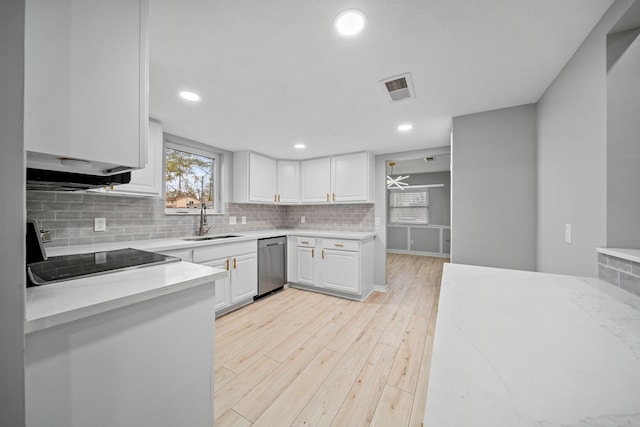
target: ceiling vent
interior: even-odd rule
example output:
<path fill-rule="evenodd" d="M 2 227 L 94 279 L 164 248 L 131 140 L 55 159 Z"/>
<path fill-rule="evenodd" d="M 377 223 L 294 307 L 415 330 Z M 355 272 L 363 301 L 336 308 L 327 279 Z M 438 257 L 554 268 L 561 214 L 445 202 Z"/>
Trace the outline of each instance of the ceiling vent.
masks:
<path fill-rule="evenodd" d="M 410 73 L 407 73 L 381 80 L 381 82 L 385 91 L 389 97 L 390 102 L 397 102 L 415 98 L 415 94 L 413 89 L 413 85 Z"/>

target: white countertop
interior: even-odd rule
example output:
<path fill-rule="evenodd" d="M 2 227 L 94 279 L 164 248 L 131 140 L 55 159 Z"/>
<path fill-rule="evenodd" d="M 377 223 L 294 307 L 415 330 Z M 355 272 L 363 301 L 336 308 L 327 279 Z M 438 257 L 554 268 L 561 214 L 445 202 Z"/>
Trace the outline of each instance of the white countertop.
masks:
<path fill-rule="evenodd" d="M 450 264 L 444 268 L 425 413 L 425 427 L 600 426 L 640 426 L 640 298 L 599 280 L 539 273 Z"/>
<path fill-rule="evenodd" d="M 185 248 L 215 245 L 287 235 L 316 237 L 337 238 L 353 240 L 363 240 L 375 237 L 375 232 L 330 231 L 324 230 L 277 229 L 273 230 L 222 233 L 226 235 L 238 235 L 238 237 L 213 240 L 191 241 L 183 240 L 195 236 L 179 238 L 140 240 L 134 241 L 60 247 L 44 247 L 48 256 L 56 256 L 80 253 L 86 253 L 120 249 L 129 247 L 136 249 L 151 251 L 166 251 Z M 209 236 L 216 236 L 214 232 Z"/>
<path fill-rule="evenodd" d="M 165 264 L 114 272 L 107 274 L 28 288 L 26 292 L 26 310 L 25 333 L 29 333 L 147 300 L 205 284 L 213 285 L 213 281 L 226 276 L 228 271 L 210 267 L 183 262 Z"/>
<path fill-rule="evenodd" d="M 615 248 L 597 248 L 597 252 L 608 255 L 627 260 L 640 263 L 640 249 Z"/>

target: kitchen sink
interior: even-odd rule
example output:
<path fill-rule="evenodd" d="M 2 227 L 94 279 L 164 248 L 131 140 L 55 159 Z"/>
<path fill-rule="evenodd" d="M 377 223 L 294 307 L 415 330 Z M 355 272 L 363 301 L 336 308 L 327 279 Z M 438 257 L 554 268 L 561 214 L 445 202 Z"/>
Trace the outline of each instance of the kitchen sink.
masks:
<path fill-rule="evenodd" d="M 228 238 L 243 237 L 239 235 L 218 235 L 216 236 L 202 236 L 182 239 L 182 240 L 187 241 L 205 241 L 209 240 L 226 239 Z"/>

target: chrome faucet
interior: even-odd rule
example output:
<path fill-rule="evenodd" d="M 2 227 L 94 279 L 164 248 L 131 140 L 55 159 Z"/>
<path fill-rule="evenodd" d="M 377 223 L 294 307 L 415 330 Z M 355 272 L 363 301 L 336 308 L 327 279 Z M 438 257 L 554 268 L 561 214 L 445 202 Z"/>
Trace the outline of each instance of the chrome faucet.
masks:
<path fill-rule="evenodd" d="M 200 224 L 198 234 L 198 236 L 203 236 L 207 234 L 210 229 L 210 227 L 206 228 L 204 227 L 209 224 L 207 224 L 206 211 L 206 204 L 202 203 L 201 207 L 200 216 Z"/>

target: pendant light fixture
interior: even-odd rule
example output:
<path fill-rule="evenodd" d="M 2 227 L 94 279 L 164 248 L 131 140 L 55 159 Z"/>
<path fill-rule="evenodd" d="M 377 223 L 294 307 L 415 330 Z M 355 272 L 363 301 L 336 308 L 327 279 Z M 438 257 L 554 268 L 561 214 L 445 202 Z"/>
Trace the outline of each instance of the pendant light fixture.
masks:
<path fill-rule="evenodd" d="M 398 188 L 404 191 L 404 187 L 410 185 L 403 181 L 409 177 L 409 175 L 404 176 L 400 175 L 393 179 L 393 167 L 395 166 L 395 162 L 389 162 L 388 164 L 391 170 L 389 175 L 387 175 L 387 189 Z"/>

